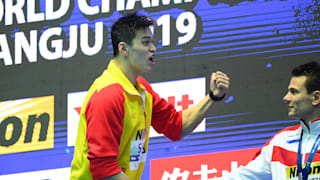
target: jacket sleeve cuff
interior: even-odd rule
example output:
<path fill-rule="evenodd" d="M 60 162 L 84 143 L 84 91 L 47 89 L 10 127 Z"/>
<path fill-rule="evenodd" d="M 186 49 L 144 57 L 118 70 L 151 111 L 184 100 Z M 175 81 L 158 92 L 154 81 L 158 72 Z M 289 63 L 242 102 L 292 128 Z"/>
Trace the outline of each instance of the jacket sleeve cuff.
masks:
<path fill-rule="evenodd" d="M 113 158 L 100 158 L 90 159 L 90 168 L 91 174 L 94 180 L 99 180 L 107 177 L 112 176 L 121 172 L 121 168 L 119 167 L 115 157 Z"/>

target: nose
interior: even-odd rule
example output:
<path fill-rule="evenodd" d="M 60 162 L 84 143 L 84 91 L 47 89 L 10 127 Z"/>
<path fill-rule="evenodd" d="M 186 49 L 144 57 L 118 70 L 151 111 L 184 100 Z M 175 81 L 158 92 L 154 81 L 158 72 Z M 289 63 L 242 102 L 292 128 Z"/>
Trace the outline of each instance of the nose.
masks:
<path fill-rule="evenodd" d="M 283 98 L 284 103 L 286 103 L 286 105 L 289 101 L 289 93 L 287 93 Z"/>
<path fill-rule="evenodd" d="M 149 51 L 151 52 L 155 52 L 157 49 L 154 43 L 150 43 Z"/>

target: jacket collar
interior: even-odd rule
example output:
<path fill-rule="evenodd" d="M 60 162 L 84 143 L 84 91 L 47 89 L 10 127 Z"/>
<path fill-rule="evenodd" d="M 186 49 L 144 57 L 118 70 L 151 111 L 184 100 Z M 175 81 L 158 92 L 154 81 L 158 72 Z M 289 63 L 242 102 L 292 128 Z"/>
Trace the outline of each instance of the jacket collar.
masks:
<path fill-rule="evenodd" d="M 144 90 L 144 86 L 138 82 L 138 79 L 136 82 L 136 86 L 133 85 L 130 81 L 116 65 L 116 64 L 115 60 L 111 60 L 109 63 L 107 70 L 103 73 L 111 73 L 113 77 L 113 78 L 117 83 L 121 84 L 121 85 L 127 93 L 134 95 L 140 95 L 142 94 Z"/>
<path fill-rule="evenodd" d="M 318 118 L 313 120 L 309 122 L 307 123 L 309 123 L 310 131 L 309 130 L 305 124 L 301 121 L 300 121 L 302 128 L 304 132 L 307 132 L 307 134 L 318 136 L 320 132 L 320 118 Z"/>

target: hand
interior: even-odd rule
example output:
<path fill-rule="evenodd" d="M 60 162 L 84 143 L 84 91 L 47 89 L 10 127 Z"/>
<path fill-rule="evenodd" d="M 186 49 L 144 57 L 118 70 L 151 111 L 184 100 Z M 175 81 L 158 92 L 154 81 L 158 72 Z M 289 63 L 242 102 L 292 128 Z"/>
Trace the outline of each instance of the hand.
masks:
<path fill-rule="evenodd" d="M 221 97 L 225 94 L 229 87 L 230 82 L 230 78 L 225 74 L 222 72 L 218 71 L 214 73 L 212 73 L 210 83 L 210 89 L 216 97 Z"/>

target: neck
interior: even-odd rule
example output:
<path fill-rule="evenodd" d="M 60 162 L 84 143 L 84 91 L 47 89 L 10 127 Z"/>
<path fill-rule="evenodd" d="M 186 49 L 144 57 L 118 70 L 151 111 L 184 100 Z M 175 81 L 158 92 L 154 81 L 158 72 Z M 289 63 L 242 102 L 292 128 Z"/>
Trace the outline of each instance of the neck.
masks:
<path fill-rule="evenodd" d="M 139 75 L 139 73 L 133 70 L 129 64 L 128 60 L 123 57 L 116 57 L 115 60 L 117 66 L 121 71 L 129 80 L 133 85 L 134 87 L 136 84 L 137 78 Z"/>
<path fill-rule="evenodd" d="M 310 130 L 309 121 L 302 119 L 301 120 L 304 125 L 305 123 L 305 125 L 310 132 Z"/>
<path fill-rule="evenodd" d="M 310 131 L 310 127 L 309 125 L 312 120 L 319 119 L 320 117 L 320 112 L 319 114 L 318 110 L 316 110 L 311 113 L 310 114 L 308 117 L 302 118 L 301 119 L 301 120 L 306 126 Z"/>

